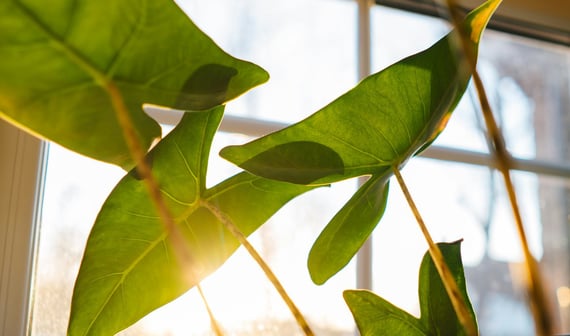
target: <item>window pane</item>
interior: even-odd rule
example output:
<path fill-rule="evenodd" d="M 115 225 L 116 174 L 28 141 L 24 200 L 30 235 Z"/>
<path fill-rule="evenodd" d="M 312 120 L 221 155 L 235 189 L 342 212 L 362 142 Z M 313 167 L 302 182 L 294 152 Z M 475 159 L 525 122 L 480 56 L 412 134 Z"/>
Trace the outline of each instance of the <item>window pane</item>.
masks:
<path fill-rule="evenodd" d="M 120 168 L 85 158 L 55 145 L 49 145 L 43 203 L 39 228 L 39 240 L 34 279 L 32 318 L 32 335 L 65 335 L 71 302 L 73 286 L 87 237 L 96 216 L 103 202 L 114 185 L 122 177 L 123 172 Z"/>
<path fill-rule="evenodd" d="M 570 115 L 568 107 L 570 100 L 569 80 L 570 62 L 570 51 L 566 48 L 497 32 L 490 31 L 485 34 L 481 48 L 480 72 L 483 77 L 497 119 L 505 135 L 508 148 L 514 155 L 524 158 L 564 162 L 570 162 L 568 149 L 570 122 Z"/>

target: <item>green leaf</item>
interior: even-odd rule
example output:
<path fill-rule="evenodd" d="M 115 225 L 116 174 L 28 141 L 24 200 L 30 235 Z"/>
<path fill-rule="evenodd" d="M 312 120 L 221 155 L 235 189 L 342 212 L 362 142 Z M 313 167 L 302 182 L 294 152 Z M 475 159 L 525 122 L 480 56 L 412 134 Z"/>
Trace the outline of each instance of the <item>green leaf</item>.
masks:
<path fill-rule="evenodd" d="M 419 283 L 419 296 L 421 316 L 421 320 L 427 325 L 430 330 L 437 330 L 437 335 L 447 335 L 452 336 L 465 334 L 460 322 L 457 318 L 454 309 L 435 266 L 430 255 L 426 253 L 422 261 L 420 268 Z M 474 312 L 469 300 L 467 292 L 461 255 L 460 246 L 461 241 L 453 243 L 440 243 L 438 245 L 463 297 L 464 302 L 466 302 L 471 316 L 476 321 Z"/>
<path fill-rule="evenodd" d="M 471 73 L 456 45 L 457 32 L 453 31 L 426 50 L 397 62 L 384 70 L 368 77 L 355 87 L 306 119 L 287 128 L 240 146 L 228 146 L 221 151 L 221 156 L 256 175 L 289 182 L 308 184 L 329 183 L 356 176 L 381 174 L 389 167 L 401 165 L 436 136 L 443 129 L 451 113 L 466 89 Z M 464 23 L 469 34 L 473 49 L 476 54 L 481 33 L 499 1 L 492 0 L 470 13 Z"/>
<path fill-rule="evenodd" d="M 458 319 L 429 253 L 426 253 L 420 267 L 419 284 L 420 318 L 418 319 L 371 292 L 360 290 L 344 291 L 344 297 L 355 319 L 361 335 L 414 335 L 451 336 L 466 335 Z M 471 316 L 475 317 L 474 313 L 469 301 L 465 284 L 464 272 L 460 252 L 460 241 L 452 243 L 442 243 L 438 245 L 456 281 L 464 299 L 469 305 Z"/>
<path fill-rule="evenodd" d="M 365 336 L 397 335 L 416 336 L 420 336 L 431 335 L 420 320 L 411 315 L 382 298 L 367 290 L 346 290 L 343 294 L 344 298 L 352 313 L 359 329 L 360 335 Z"/>
<path fill-rule="evenodd" d="M 249 235 L 261 225 L 288 201 L 311 188 L 298 185 L 269 180 L 246 173 L 238 174 L 209 189 L 205 187 L 208 154 L 212 140 L 222 116 L 223 106 L 209 111 L 187 113 L 176 128 L 153 149 L 147 157 L 166 203 L 173 216 L 191 257 L 191 266 L 179 263 L 179 246 L 175 246 L 160 221 L 143 183 L 133 169 L 120 181 L 103 205 L 88 239 L 87 245 L 74 290 L 68 335 L 111 335 L 129 326 L 156 308 L 178 297 L 222 265 L 240 244 L 203 204 L 208 202 L 227 215 L 244 234 Z"/>
<path fill-rule="evenodd" d="M 277 180 L 310 185 L 330 183 L 358 176 L 369 175 L 374 179 L 381 177 L 387 180 L 394 169 L 399 169 L 412 157 L 427 147 L 444 128 L 452 112 L 466 89 L 471 73 L 457 42 L 458 33 L 454 30 L 428 49 L 404 59 L 365 79 L 354 88 L 301 122 L 241 146 L 228 146 L 221 151 L 221 156 L 253 174 Z M 382 216 L 382 211 L 376 215 L 370 211 L 359 216 L 352 210 L 361 199 L 380 199 L 378 195 L 368 194 L 380 191 L 372 189 L 359 192 L 332 221 L 312 249 L 309 267 L 313 279 L 318 283 L 324 282 L 353 256 Z M 484 28 L 501 0 L 490 0 L 466 16 L 463 24 L 476 59 L 479 40 Z M 342 255 L 342 259 L 326 258 L 328 254 L 343 244 L 350 246 L 337 252 Z M 348 234 L 342 236 L 335 233 L 340 230 Z"/>
<path fill-rule="evenodd" d="M 132 167 L 133 163 L 117 118 L 116 103 L 123 103 L 132 119 L 138 136 L 145 149 L 160 135 L 160 126 L 142 111 L 144 103 L 188 110 L 206 109 L 225 102 L 266 81 L 268 74 L 256 65 L 236 59 L 227 54 L 193 24 L 172 0 L 95 0 L 91 1 L 51 0 L 47 6 L 44 0 L 2 0 L 0 4 L 0 50 L 2 57 L 0 64 L 0 117 L 34 134 L 53 141 L 82 154 L 128 168 Z"/>
<path fill-rule="evenodd" d="M 385 211 L 388 193 L 388 174 L 376 176 L 367 181 L 335 216 L 321 233 L 315 242 L 309 255 L 308 264 L 311 277 L 314 283 L 322 284 L 348 264 L 352 258 L 368 238 Z"/>

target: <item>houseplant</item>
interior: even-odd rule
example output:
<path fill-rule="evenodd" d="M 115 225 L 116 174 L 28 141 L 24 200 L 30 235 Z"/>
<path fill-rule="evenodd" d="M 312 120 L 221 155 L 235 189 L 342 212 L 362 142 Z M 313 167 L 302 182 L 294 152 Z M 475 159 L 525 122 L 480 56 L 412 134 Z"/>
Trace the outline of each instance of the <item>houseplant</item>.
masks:
<path fill-rule="evenodd" d="M 372 175 L 371 179 L 336 216 L 316 244 L 309 261 L 314 281 L 321 284 L 347 263 L 379 220 L 384 210 L 388 176 L 397 173 L 408 158 L 425 148 L 443 127 L 450 111 L 465 89 L 471 71 L 454 56 L 459 50 L 447 38 L 422 54 L 402 61 L 380 75 L 371 77 L 311 119 L 316 120 L 341 106 L 361 104 L 374 88 L 374 81 L 386 81 L 379 86 L 388 88 L 396 74 L 414 82 L 418 95 L 403 96 L 411 86 L 403 84 L 396 99 L 407 102 L 422 95 L 432 100 L 425 120 L 417 121 L 412 114 L 391 115 L 376 127 L 383 132 L 401 116 L 409 116 L 412 132 L 389 135 L 399 143 L 381 165 L 349 170 L 346 158 L 360 160 L 322 137 L 315 139 L 306 129 L 300 138 L 288 138 L 282 143 L 275 143 L 244 160 L 233 157 L 237 149 L 228 148 L 222 154 L 263 178 L 241 173 L 208 190 L 205 186 L 208 148 L 223 112 L 222 104 L 267 79 L 267 74 L 259 67 L 227 56 L 185 18 L 172 2 L 152 1 L 143 3 L 115 2 L 110 6 L 103 2 L 87 2 L 74 9 L 71 2 L 61 1 L 47 12 L 38 11 L 39 3 L 7 2 L 0 7 L 0 13 L 17 13 L 2 22 L 0 40 L 9 52 L 0 70 L 5 80 L 0 87 L 4 99 L 0 103 L 3 118 L 86 155 L 117 164 L 127 169 L 137 166 L 117 186 L 105 204 L 94 226 L 77 283 L 69 333 L 114 333 L 188 289 L 222 263 L 239 244 L 248 243 L 242 235 L 252 232 L 288 200 L 316 185 L 361 175 Z M 172 133 L 147 154 L 151 142 L 158 134 L 157 124 L 141 112 L 144 102 L 191 110 Z M 485 25 L 473 18 L 488 18 L 493 10 L 480 9 L 465 23 L 474 33 L 475 46 Z M 164 283 L 157 292 L 140 297 L 149 276 L 156 276 L 155 283 Z M 330 264 L 326 259 L 333 245 L 342 247 L 338 264 Z M 436 82 L 430 79 L 434 72 L 445 76 L 442 87 L 432 87 Z M 376 143 L 383 159 L 390 142 Z M 286 162 L 296 164 L 294 172 L 282 175 Z M 349 236 L 340 238 L 332 233 L 339 229 L 351 231 Z M 31 27 L 27 34 L 10 34 L 24 25 Z M 264 201 L 252 217 L 250 203 Z M 295 133 L 311 121 L 292 128 L 279 134 Z M 26 71 L 38 62 L 44 65 L 37 71 Z M 358 122 L 371 116 L 364 114 L 347 122 Z M 355 228 L 347 223 L 361 222 L 365 227 Z M 422 106 L 428 100 L 418 99 L 415 103 Z M 490 2 L 487 8 L 494 8 L 499 2 Z M 266 171 L 267 162 L 275 169 Z M 336 120 L 337 128 L 346 126 Z M 328 115 L 326 123 L 335 118 Z"/>

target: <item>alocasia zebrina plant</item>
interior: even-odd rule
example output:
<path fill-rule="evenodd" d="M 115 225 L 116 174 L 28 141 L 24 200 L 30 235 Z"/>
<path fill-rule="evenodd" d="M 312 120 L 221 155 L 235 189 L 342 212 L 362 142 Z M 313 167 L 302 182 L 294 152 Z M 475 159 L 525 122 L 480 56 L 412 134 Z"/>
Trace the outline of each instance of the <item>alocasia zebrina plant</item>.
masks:
<path fill-rule="evenodd" d="M 142 176 L 133 168 L 118 184 L 103 205 L 90 235 L 75 287 L 68 333 L 72 335 L 110 335 L 122 330 L 156 308 L 176 298 L 220 266 L 240 244 L 222 223 L 229 219 L 244 235 L 250 234 L 289 200 L 314 187 L 358 176 L 370 177 L 330 222 L 315 243 L 309 257 L 309 270 L 314 281 L 322 284 L 347 264 L 375 227 L 385 211 L 389 177 L 431 143 L 442 130 L 465 89 L 471 73 L 456 45 L 457 33 L 452 32 L 428 49 L 405 59 L 362 81 L 359 85 L 302 122 L 243 146 L 225 148 L 221 155 L 247 170 L 209 189 L 205 185 L 209 148 L 223 114 L 223 104 L 268 79 L 267 73 L 257 65 L 228 56 L 202 33 L 171 0 L 53 0 L 47 5 L 41 0 L 7 0 L 0 2 L 0 117 L 26 130 L 80 153 L 130 170 L 139 161 L 128 144 L 135 141 L 145 153 L 160 135 L 159 125 L 142 111 L 143 104 L 154 104 L 188 111 L 180 123 L 145 156 L 144 162 L 151 174 Z M 480 36 L 500 0 L 491 0 L 468 15 L 463 24 L 475 57 Z M 149 194 L 148 179 L 153 179 L 181 240 L 169 239 L 174 234 L 157 214 L 157 202 Z M 348 292 L 346 296 L 360 326 L 359 294 Z M 180 263 L 180 248 L 190 257 Z M 432 308 L 422 306 L 422 313 L 429 315 Z M 445 298 L 445 292 L 438 291 L 438 298 Z"/>

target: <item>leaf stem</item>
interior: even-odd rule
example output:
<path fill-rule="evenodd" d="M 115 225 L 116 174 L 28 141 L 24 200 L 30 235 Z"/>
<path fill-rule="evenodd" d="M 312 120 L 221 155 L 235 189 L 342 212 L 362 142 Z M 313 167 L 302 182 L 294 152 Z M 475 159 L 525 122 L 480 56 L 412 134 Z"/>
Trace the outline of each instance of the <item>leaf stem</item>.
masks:
<path fill-rule="evenodd" d="M 469 49 L 469 41 L 461 25 L 461 15 L 454 0 L 446 0 L 453 24 L 460 34 L 461 46 L 468 62 L 481 107 L 487 130 L 486 135 L 492 145 L 489 150 L 493 153 L 497 168 L 503 176 L 517 231 L 525 259 L 526 279 L 526 288 L 535 322 L 536 335 L 552 335 L 554 328 L 551 321 L 550 305 L 549 305 L 542 281 L 538 264 L 530 250 L 521 215 L 519 208 L 514 186 L 510 173 L 510 167 L 512 167 L 512 158 L 506 148 L 505 142 L 496 122 L 482 81 L 476 68 L 476 59 Z"/>
<path fill-rule="evenodd" d="M 411 209 L 422 232 L 428 245 L 428 250 L 435 266 L 441 278 L 443 284 L 459 320 L 465 330 L 467 335 L 472 336 L 477 336 L 477 327 L 470 313 L 466 303 L 448 266 L 438 246 L 434 242 L 416 205 L 398 168 L 394 165 L 393 170 L 394 174 Z"/>
<path fill-rule="evenodd" d="M 220 326 L 215 317 L 205 296 L 202 288 L 200 284 L 197 284 L 196 286 L 198 290 L 200 296 L 204 304 L 210 319 L 211 325 L 212 328 L 216 336 L 223 336 L 224 334 L 221 327 Z"/>
<path fill-rule="evenodd" d="M 314 334 L 301 312 L 289 296 L 276 276 L 267 264 L 252 245 L 248 241 L 246 236 L 241 232 L 231 219 L 216 206 L 204 200 L 201 204 L 211 212 L 230 232 L 246 249 L 251 256 L 261 268 L 269 280 L 287 305 L 297 322 L 299 326 L 307 336 L 313 336 Z"/>
<path fill-rule="evenodd" d="M 163 226 L 171 240 L 175 253 L 182 265 L 190 265 L 192 260 L 189 252 L 185 247 L 186 245 L 181 233 L 176 226 L 172 215 L 167 207 L 160 190 L 159 185 L 154 177 L 150 166 L 145 158 L 146 152 L 141 145 L 141 141 L 133 125 L 133 123 L 120 91 L 112 81 L 106 81 L 105 83 L 101 83 L 108 94 L 110 98 L 129 150 L 130 154 L 135 162 L 137 171 L 141 177 L 149 195 L 151 201 L 154 205 Z"/>

